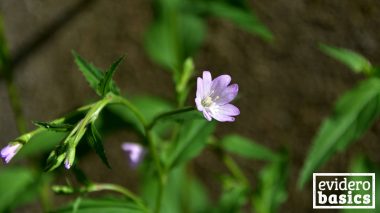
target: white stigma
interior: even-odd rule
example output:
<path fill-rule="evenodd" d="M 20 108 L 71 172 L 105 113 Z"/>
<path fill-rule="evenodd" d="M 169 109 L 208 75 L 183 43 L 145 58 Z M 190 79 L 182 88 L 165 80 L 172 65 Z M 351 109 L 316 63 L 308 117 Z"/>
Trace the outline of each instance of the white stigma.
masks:
<path fill-rule="evenodd" d="M 209 96 L 208 96 L 202 100 L 201 103 L 204 107 L 210 107 L 213 103 L 213 101 L 211 97 Z"/>

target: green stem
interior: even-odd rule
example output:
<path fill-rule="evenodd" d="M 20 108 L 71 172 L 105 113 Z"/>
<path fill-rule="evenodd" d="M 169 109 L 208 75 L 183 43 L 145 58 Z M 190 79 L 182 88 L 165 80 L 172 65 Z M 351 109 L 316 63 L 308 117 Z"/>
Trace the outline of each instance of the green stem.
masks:
<path fill-rule="evenodd" d="M 18 90 L 13 80 L 13 72 L 11 63 L 11 59 L 8 48 L 7 48 L 4 30 L 1 14 L 0 15 L 0 72 L 4 78 L 6 83 L 8 96 L 9 96 L 10 103 L 14 116 L 17 128 L 20 134 L 22 134 L 26 132 L 27 123 L 24 115 L 22 109 L 22 105 L 20 99 Z"/>
<path fill-rule="evenodd" d="M 186 107 L 163 113 L 155 117 L 146 128 L 147 134 L 150 135 L 150 131 L 155 125 L 158 121 L 167 117 L 173 116 L 173 115 L 182 113 L 194 110 L 194 108 L 192 107 Z M 166 183 L 166 178 L 165 174 L 168 173 L 161 168 L 160 169 L 160 181 L 159 185 L 158 194 L 156 201 L 156 203 L 155 212 L 158 213 L 160 210 L 163 197 L 164 190 Z M 155 148 L 154 150 L 151 150 L 154 158 L 158 158 L 159 157 L 154 157 L 154 155 L 157 155 Z M 148 139 L 148 141 L 153 141 L 152 139 Z M 151 144 L 150 147 L 154 147 Z"/>
<path fill-rule="evenodd" d="M 45 180 L 43 183 L 42 188 L 40 194 L 40 199 L 41 205 L 44 211 L 45 212 L 49 212 L 52 206 L 51 194 L 49 193 L 51 192 L 50 185 L 51 180 L 47 181 Z"/>
<path fill-rule="evenodd" d="M 132 192 L 125 188 L 119 185 L 107 183 L 94 183 L 87 188 L 87 192 L 92 192 L 105 190 L 117 192 L 124 195 L 125 196 L 130 199 L 140 207 L 145 211 L 143 212 L 149 212 L 148 208 L 147 208 L 139 197 Z"/>
<path fill-rule="evenodd" d="M 224 163 L 234 177 L 242 182 L 244 185 L 249 186 L 249 182 L 247 178 L 242 171 L 235 161 L 234 159 L 233 159 L 228 155 L 224 153 L 222 158 Z"/>
<path fill-rule="evenodd" d="M 159 186 L 158 193 L 155 206 L 154 211 L 156 213 L 160 212 L 164 189 L 166 184 L 166 176 L 164 171 L 161 165 L 157 151 L 155 147 L 156 147 L 153 140 L 150 130 L 146 128 L 147 135 L 147 139 L 149 144 L 149 150 L 152 155 L 153 159 L 154 159 L 155 165 L 157 169 L 159 177 Z"/>
<path fill-rule="evenodd" d="M 160 120 L 173 115 L 178 114 L 195 110 L 195 108 L 193 107 L 185 107 L 183 108 L 182 108 L 171 111 L 164 113 L 161 114 L 155 117 L 152 121 L 147 127 L 148 129 L 152 129 L 156 123 Z"/>
<path fill-rule="evenodd" d="M 148 125 L 145 119 L 138 109 L 130 102 L 126 99 L 120 96 L 112 95 L 110 95 L 111 99 L 112 99 L 111 103 L 117 103 L 125 105 L 126 107 L 130 109 L 133 114 L 135 115 L 142 125 L 143 125 L 147 141 L 148 141 L 148 147 L 155 164 L 155 166 L 158 172 L 159 180 L 159 188 L 154 212 L 158 213 L 160 210 L 162 201 L 163 193 L 166 182 L 166 176 L 162 168 L 159 156 L 157 152 L 155 144 L 153 140 L 152 134 L 150 126 L 151 128 L 152 124 Z"/>
<path fill-rule="evenodd" d="M 67 145 L 66 152 L 65 163 L 67 167 L 72 167 L 70 166 L 74 164 L 76 152 L 76 148 L 84 135 L 85 135 L 88 127 L 94 123 L 105 106 L 112 101 L 112 97 L 111 95 L 107 95 L 102 99 L 93 104 L 88 111 L 83 119 L 80 120 L 65 139 L 63 142 L 64 145 Z"/>
<path fill-rule="evenodd" d="M 41 127 L 37 128 L 36 129 L 24 134 L 13 140 L 14 142 L 18 142 L 24 145 L 29 142 L 30 139 L 35 135 L 45 130 L 45 128 Z M 79 108 L 73 112 L 68 115 L 64 117 L 59 118 L 52 121 L 51 123 L 55 123 L 58 124 L 63 123 L 70 117 L 87 110 L 93 106 L 93 104 L 89 104 Z"/>
<path fill-rule="evenodd" d="M 211 146 L 217 153 L 222 159 L 223 162 L 232 175 L 238 180 L 240 181 L 247 186 L 250 186 L 249 181 L 248 179 L 238 165 L 235 160 L 231 157 L 223 150 L 215 137 L 212 137 L 211 139 L 210 137 L 208 142 Z"/>
<path fill-rule="evenodd" d="M 134 114 L 144 127 L 144 129 L 147 125 L 147 123 L 145 119 L 138 109 L 130 102 L 126 99 L 120 96 L 115 95 L 111 95 L 111 99 L 112 99 L 111 103 L 117 103 L 125 105 L 125 106 L 131 110 L 133 114 Z"/>
<path fill-rule="evenodd" d="M 26 127 L 26 119 L 22 110 L 22 105 L 20 99 L 18 90 L 13 81 L 13 78 L 9 77 L 11 78 L 6 78 L 6 80 L 7 90 L 12 110 L 13 111 L 15 120 L 18 131 L 22 134 L 26 132 L 27 128 Z M 3 71 L 6 72 L 11 72 L 11 70 L 7 70 L 9 71 Z"/>
<path fill-rule="evenodd" d="M 164 113 L 161 114 L 155 117 L 150 124 L 146 127 L 146 131 L 148 132 L 148 135 L 150 135 L 150 131 L 158 121 L 167 117 L 186 112 L 194 110 L 194 108 L 192 107 L 184 107 L 186 108 L 182 108 L 171 111 Z M 156 202 L 155 212 L 158 213 L 160 210 L 163 197 L 164 190 L 166 183 L 166 175 L 167 171 L 161 168 L 159 172 L 161 173 L 160 176 L 161 178 L 159 187 L 158 196 Z M 157 155 L 155 149 L 154 149 L 152 154 L 155 155 Z M 147 140 L 150 141 L 154 141 L 151 139 Z"/>

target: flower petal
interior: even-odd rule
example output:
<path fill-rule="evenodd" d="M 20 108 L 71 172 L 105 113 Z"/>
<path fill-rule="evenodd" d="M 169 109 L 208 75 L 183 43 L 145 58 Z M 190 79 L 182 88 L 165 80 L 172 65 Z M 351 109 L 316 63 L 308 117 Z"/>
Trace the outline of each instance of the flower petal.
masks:
<path fill-rule="evenodd" d="M 212 84 L 212 80 L 211 73 L 208 71 L 204 71 L 203 74 L 203 91 L 202 98 L 203 98 L 210 93 L 210 89 Z"/>
<path fill-rule="evenodd" d="M 204 92 L 203 87 L 203 82 L 202 78 L 198 77 L 197 80 L 197 86 L 196 97 L 201 99 L 201 97 L 202 99 L 204 94 L 203 90 Z"/>
<path fill-rule="evenodd" d="M 139 164 L 143 157 L 145 153 L 145 151 L 143 147 L 139 144 L 126 142 L 122 144 L 122 148 L 127 154 L 130 161 L 130 165 L 134 168 L 135 167 Z"/>
<path fill-rule="evenodd" d="M 67 170 L 71 168 L 71 163 L 70 165 L 69 159 L 66 159 L 64 163 L 64 165 Z"/>
<path fill-rule="evenodd" d="M 224 115 L 231 116 L 236 116 L 240 114 L 240 110 L 235 106 L 231 104 L 225 104 L 227 105 L 223 105 L 219 107 L 219 113 Z"/>
<path fill-rule="evenodd" d="M 211 115 L 205 110 L 203 110 L 203 114 L 205 118 L 209 121 L 213 120 L 212 119 Z"/>
<path fill-rule="evenodd" d="M 221 122 L 231 122 L 235 121 L 235 118 L 227 115 L 224 115 L 220 113 L 214 113 L 216 114 L 212 114 L 212 117 L 217 120 Z"/>
<path fill-rule="evenodd" d="M 13 144 L 9 144 L 1 150 L 0 155 L 1 153 L 1 157 L 5 163 L 9 163 L 10 161 L 17 153 L 21 148 L 23 146 L 19 143 L 11 143 Z"/>
<path fill-rule="evenodd" d="M 217 99 L 214 101 L 220 105 L 222 105 L 226 104 L 230 102 L 235 98 L 238 93 L 239 88 L 237 84 L 232 84 L 223 90 L 218 99 Z"/>
<path fill-rule="evenodd" d="M 221 96 L 220 95 L 223 91 L 228 85 L 231 81 L 231 77 L 228 75 L 222 75 L 220 76 L 219 76 L 212 81 L 211 92 L 213 97 L 217 96 Z"/>
<path fill-rule="evenodd" d="M 204 109 L 201 103 L 201 98 L 200 97 L 196 97 L 195 100 L 196 105 L 198 110 L 201 111 L 205 110 Z"/>

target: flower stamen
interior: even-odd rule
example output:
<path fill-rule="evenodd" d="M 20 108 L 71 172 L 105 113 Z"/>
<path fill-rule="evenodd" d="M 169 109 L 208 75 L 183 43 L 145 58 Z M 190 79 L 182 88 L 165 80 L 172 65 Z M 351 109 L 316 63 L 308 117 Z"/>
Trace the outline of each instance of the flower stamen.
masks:
<path fill-rule="evenodd" d="M 201 103 L 204 107 L 210 107 L 213 103 L 213 101 L 211 97 L 209 96 L 208 96 L 202 100 Z"/>

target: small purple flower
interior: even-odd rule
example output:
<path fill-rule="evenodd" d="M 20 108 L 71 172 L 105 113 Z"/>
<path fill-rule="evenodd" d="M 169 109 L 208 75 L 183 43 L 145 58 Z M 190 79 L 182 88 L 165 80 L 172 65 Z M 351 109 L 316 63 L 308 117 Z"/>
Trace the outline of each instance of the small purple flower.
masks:
<path fill-rule="evenodd" d="M 145 154 L 145 152 L 144 147 L 137 143 L 132 143 L 126 142 L 122 144 L 122 148 L 127 154 L 130 161 L 130 163 L 131 167 L 135 168 L 140 162 L 144 156 Z"/>
<path fill-rule="evenodd" d="M 236 119 L 232 116 L 236 116 L 240 114 L 240 110 L 235 106 L 229 103 L 235 98 L 238 92 L 238 85 L 234 84 L 228 85 L 231 81 L 231 77 L 228 75 L 223 75 L 219 76 L 213 80 L 209 71 L 203 71 L 203 78 L 198 77 L 197 82 L 197 88 L 195 101 L 197 106 L 197 109 L 202 112 L 205 118 L 210 121 L 214 118 L 215 119 L 221 122 L 232 122 Z"/>
<path fill-rule="evenodd" d="M 64 161 L 64 165 L 67 170 L 69 170 L 71 167 L 70 161 L 67 159 Z"/>
<path fill-rule="evenodd" d="M 17 143 L 11 143 L 9 144 L 1 150 L 1 157 L 5 163 L 9 163 L 11 159 L 15 156 L 20 149 L 21 149 L 22 145 L 23 144 L 19 143 L 15 142 Z"/>

